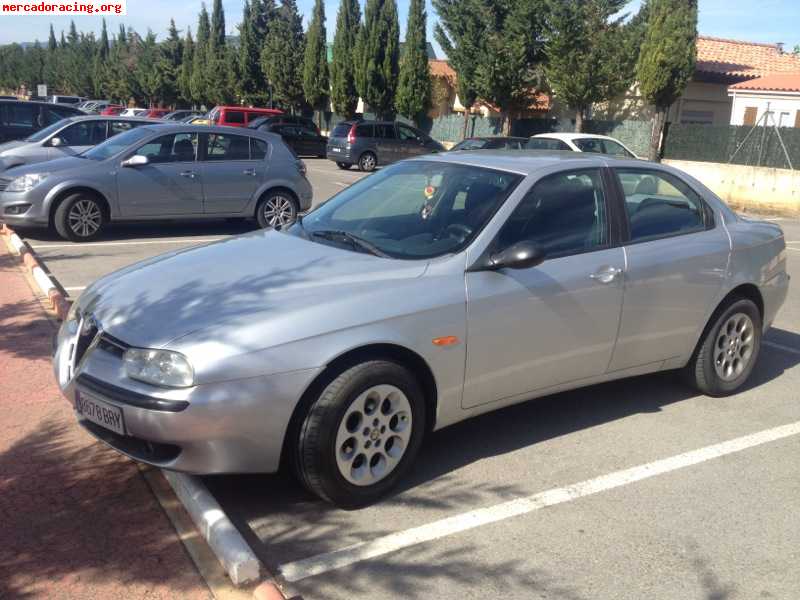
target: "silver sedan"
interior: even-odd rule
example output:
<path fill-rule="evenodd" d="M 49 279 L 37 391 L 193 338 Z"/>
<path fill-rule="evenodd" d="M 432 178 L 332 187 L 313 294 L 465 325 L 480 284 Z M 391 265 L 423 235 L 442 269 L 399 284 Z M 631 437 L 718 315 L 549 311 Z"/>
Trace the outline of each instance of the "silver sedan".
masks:
<path fill-rule="evenodd" d="M 261 231 L 140 263 L 101 279 L 83 293 L 59 332 L 54 360 L 56 378 L 84 428 L 123 454 L 161 467 L 194 473 L 274 472 L 283 464 L 291 466 L 307 489 L 344 508 L 364 505 L 381 497 L 410 469 L 425 434 L 476 415 L 558 391 L 636 375 L 676 369 L 702 394 L 731 395 L 748 380 L 758 357 L 762 336 L 786 298 L 788 283 L 784 237 L 778 225 L 740 218 L 698 181 L 667 166 L 584 154 L 475 151 L 450 153 L 398 163 L 356 183 L 284 231 Z"/>

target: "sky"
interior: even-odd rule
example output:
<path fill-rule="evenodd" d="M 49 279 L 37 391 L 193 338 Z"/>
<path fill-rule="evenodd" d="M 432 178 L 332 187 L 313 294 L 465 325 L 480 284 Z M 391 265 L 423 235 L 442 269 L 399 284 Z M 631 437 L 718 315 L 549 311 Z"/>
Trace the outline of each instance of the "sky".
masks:
<path fill-rule="evenodd" d="M 767 43 L 784 42 L 789 50 L 800 43 L 800 2 L 796 0 L 761 0 L 754 2 L 727 0 L 700 0 L 699 32 L 704 35 Z M 128 12 L 127 16 L 106 18 L 111 32 L 116 31 L 121 22 L 144 34 L 149 27 L 161 38 L 165 33 L 170 17 L 174 18 L 179 29 L 184 31 L 188 25 L 195 31 L 201 0 L 127 0 Z M 59 36 L 59 30 L 68 30 L 70 17 L 40 16 L 2 16 L 0 20 L 0 43 L 46 41 L 51 21 Z M 223 0 L 228 34 L 236 34 L 236 25 L 241 19 L 243 0 Z M 339 0 L 325 0 L 328 36 L 332 40 Z M 75 19 L 78 30 L 100 32 L 101 17 L 82 16 Z M 443 54 L 433 38 L 434 12 L 428 0 L 428 35 L 439 56 Z M 404 33 L 409 0 L 397 0 L 401 24 L 401 40 Z M 312 11 L 313 0 L 298 0 L 298 5 L 306 23 Z M 641 0 L 632 0 L 625 10 L 632 12 L 638 10 Z"/>

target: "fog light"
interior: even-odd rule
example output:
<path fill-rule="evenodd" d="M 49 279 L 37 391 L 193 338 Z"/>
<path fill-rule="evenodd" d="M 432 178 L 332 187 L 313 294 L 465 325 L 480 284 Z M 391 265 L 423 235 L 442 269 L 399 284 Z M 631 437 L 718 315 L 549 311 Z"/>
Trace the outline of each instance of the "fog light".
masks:
<path fill-rule="evenodd" d="M 12 215 L 19 215 L 23 214 L 28 211 L 32 204 L 17 204 L 19 205 L 6 206 L 4 212 L 5 214 Z"/>

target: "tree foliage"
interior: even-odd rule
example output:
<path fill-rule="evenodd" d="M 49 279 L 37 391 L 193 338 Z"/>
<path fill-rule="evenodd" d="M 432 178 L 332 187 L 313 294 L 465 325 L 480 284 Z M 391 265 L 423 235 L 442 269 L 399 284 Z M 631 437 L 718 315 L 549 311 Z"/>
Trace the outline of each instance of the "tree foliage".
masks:
<path fill-rule="evenodd" d="M 356 50 L 356 87 L 362 98 L 372 110 L 382 118 L 392 117 L 399 74 L 399 24 L 395 0 L 366 0 L 364 23 L 360 30 Z"/>
<path fill-rule="evenodd" d="M 431 101 L 431 79 L 427 51 L 427 16 L 424 0 L 411 0 L 409 7 L 403 59 L 400 66 L 396 106 L 399 113 L 416 121 L 428 111 Z"/>
<path fill-rule="evenodd" d="M 647 23 L 636 68 L 636 74 L 641 94 L 645 101 L 654 106 L 656 110 L 649 154 L 651 160 L 658 159 L 667 110 L 682 94 L 693 74 L 696 62 L 696 50 L 698 7 L 696 0 L 649 0 L 647 7 Z"/>
<path fill-rule="evenodd" d="M 356 47 L 361 23 L 361 14 L 358 0 L 341 0 L 337 18 L 336 28 L 333 45 L 333 59 L 330 67 L 331 89 L 331 98 L 334 110 L 347 118 L 352 118 L 355 114 L 358 103 L 358 92 L 356 88 L 355 75 L 356 62 L 355 57 Z"/>
<path fill-rule="evenodd" d="M 326 32 L 324 4 L 322 0 L 316 0 L 306 36 L 303 69 L 303 89 L 306 101 L 316 110 L 323 110 L 327 108 L 330 93 L 327 56 L 327 36 Z"/>
<path fill-rule="evenodd" d="M 304 54 L 304 37 L 302 29 L 302 19 L 298 12 L 295 0 L 283 0 L 270 24 L 261 57 L 262 67 L 272 88 L 274 99 L 285 107 L 293 110 L 301 107 L 304 101 L 302 69 L 302 62 Z"/>

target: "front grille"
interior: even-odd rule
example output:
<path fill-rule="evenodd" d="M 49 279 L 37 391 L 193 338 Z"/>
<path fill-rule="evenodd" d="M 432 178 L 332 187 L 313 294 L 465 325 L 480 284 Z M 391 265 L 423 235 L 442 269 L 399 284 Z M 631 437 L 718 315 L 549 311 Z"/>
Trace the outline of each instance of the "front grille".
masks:
<path fill-rule="evenodd" d="M 104 332 L 102 333 L 98 342 L 98 347 L 109 353 L 121 358 L 125 351 L 131 347 L 128 344 L 109 334 Z"/>
<path fill-rule="evenodd" d="M 86 352 L 98 333 L 98 326 L 91 318 L 85 317 L 80 324 L 80 330 L 77 338 L 75 342 L 75 347 L 73 357 L 73 362 L 75 369 L 79 365 Z"/>
<path fill-rule="evenodd" d="M 11 179 L 7 178 L 0 178 L 0 192 L 5 191 L 11 181 Z"/>

